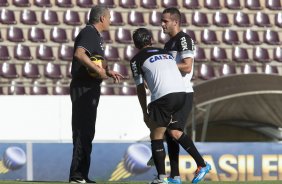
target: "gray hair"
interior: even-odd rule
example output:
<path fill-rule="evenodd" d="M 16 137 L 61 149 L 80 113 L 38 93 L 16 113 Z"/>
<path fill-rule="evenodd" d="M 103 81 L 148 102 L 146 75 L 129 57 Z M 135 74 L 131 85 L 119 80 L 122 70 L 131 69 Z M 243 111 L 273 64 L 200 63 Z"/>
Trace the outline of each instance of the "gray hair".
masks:
<path fill-rule="evenodd" d="M 100 5 L 96 5 L 92 7 L 90 12 L 89 17 L 88 23 L 92 24 L 99 23 L 100 21 L 101 16 L 104 16 L 106 11 L 108 11 L 108 8 L 106 6 Z"/>

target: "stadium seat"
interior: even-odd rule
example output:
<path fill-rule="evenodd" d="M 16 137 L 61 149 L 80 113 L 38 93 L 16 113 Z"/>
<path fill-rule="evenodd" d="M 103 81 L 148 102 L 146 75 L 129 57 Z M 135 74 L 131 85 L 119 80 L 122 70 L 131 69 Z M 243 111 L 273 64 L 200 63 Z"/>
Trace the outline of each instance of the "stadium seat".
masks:
<path fill-rule="evenodd" d="M 0 0 L 0 7 L 5 7 L 9 6 L 9 4 L 8 0 Z"/>
<path fill-rule="evenodd" d="M 185 7 L 187 9 L 193 9 L 191 10 L 196 9 L 200 9 L 201 7 L 198 0 L 183 0 L 183 7 Z"/>
<path fill-rule="evenodd" d="M 126 44 L 130 44 L 133 43 L 131 33 L 129 29 L 125 29 L 120 27 L 119 28 L 115 30 L 115 41 L 118 43 Z"/>
<path fill-rule="evenodd" d="M 17 72 L 16 65 L 13 63 L 11 63 L 6 61 L 2 63 L 1 72 L 0 72 L 2 77 L 5 78 L 12 79 L 19 78 L 19 76 Z"/>
<path fill-rule="evenodd" d="M 262 72 L 266 74 L 273 74 L 275 75 L 279 74 L 277 66 L 268 64 L 264 64 L 262 67 Z"/>
<path fill-rule="evenodd" d="M 253 48 L 253 59 L 254 61 L 262 63 L 266 63 L 271 61 L 271 58 L 269 56 L 268 49 L 257 46 L 258 47 Z"/>
<path fill-rule="evenodd" d="M 227 56 L 226 50 L 223 48 L 216 46 L 215 46 L 211 48 L 210 51 L 211 60 L 215 62 L 221 62 L 219 63 L 226 62 L 230 62 L 230 60 Z"/>
<path fill-rule="evenodd" d="M 90 9 L 84 13 L 84 20 L 85 24 L 88 24 L 89 17 L 91 9 Z M 111 12 L 111 11 L 110 10 L 110 12 Z M 112 19 L 111 18 L 111 20 L 112 20 Z"/>
<path fill-rule="evenodd" d="M 72 61 L 73 56 L 74 48 L 73 46 L 69 46 L 65 44 L 61 44 L 59 47 L 58 52 L 58 57 L 60 60 L 67 61 Z"/>
<path fill-rule="evenodd" d="M 243 9 L 243 6 L 242 6 L 240 1 L 242 0 L 225 0 L 224 2 L 224 6 L 229 9 L 234 10 L 238 10 Z"/>
<path fill-rule="evenodd" d="M 32 42 L 45 42 L 47 41 L 45 37 L 45 34 L 43 28 L 32 26 L 32 27 L 28 29 L 28 40 Z"/>
<path fill-rule="evenodd" d="M 215 73 L 213 66 L 209 64 L 203 63 L 201 63 L 198 69 L 198 73 L 197 77 L 200 79 L 204 80 L 208 80 L 214 78 L 215 76 L 216 78 Z"/>
<path fill-rule="evenodd" d="M 71 0 L 55 0 L 55 5 L 61 8 L 73 8 L 74 6 Z"/>
<path fill-rule="evenodd" d="M 80 19 L 79 13 L 77 11 L 73 11 L 70 9 L 69 9 L 65 11 L 63 15 L 63 22 L 68 25 L 74 26 L 78 26 L 83 24 L 82 23 Z"/>
<path fill-rule="evenodd" d="M 233 61 L 241 63 L 241 62 L 245 63 L 243 62 L 249 62 L 250 60 L 248 52 L 246 48 L 238 47 L 240 46 L 235 46 L 232 50 L 232 59 Z"/>
<path fill-rule="evenodd" d="M 52 47 L 47 45 L 41 44 L 40 45 L 36 47 L 36 58 L 40 60 L 47 61 L 53 61 L 55 60 L 55 56 L 54 58 Z"/>
<path fill-rule="evenodd" d="M 158 30 L 158 43 L 164 44 L 170 39 L 168 35 L 164 33 L 163 32 L 162 30 Z"/>
<path fill-rule="evenodd" d="M 260 3 L 260 0 L 245 0 L 245 8 L 249 9 L 250 10 L 262 10 L 263 8 Z"/>
<path fill-rule="evenodd" d="M 115 90 L 114 90 L 115 88 L 112 83 L 106 83 L 104 80 L 101 84 L 101 88 L 100 92 L 101 90 L 101 95 L 115 95 Z"/>
<path fill-rule="evenodd" d="M 7 32 L 7 40 L 11 41 L 12 42 L 24 42 L 25 40 L 23 33 L 23 30 L 21 28 L 12 26 L 9 26 Z"/>
<path fill-rule="evenodd" d="M 0 45 L 0 61 L 4 61 L 9 60 L 11 59 L 8 48 L 6 45 Z"/>
<path fill-rule="evenodd" d="M 103 42 L 106 43 L 113 43 L 113 40 L 112 39 L 109 31 L 104 31 L 100 32 L 102 39 L 103 37 Z"/>
<path fill-rule="evenodd" d="M 116 5 L 114 0 L 98 0 L 98 4 L 105 6 L 109 8 L 116 8 L 117 5 Z"/>
<path fill-rule="evenodd" d="M 251 45 L 259 45 L 263 43 L 261 42 L 260 39 L 258 32 L 252 29 L 247 29 L 243 31 L 243 39 L 244 43 Z"/>
<path fill-rule="evenodd" d="M 119 72 L 121 74 L 126 78 L 124 79 L 128 79 L 129 77 L 129 73 L 127 68 L 128 67 L 123 64 L 119 63 L 113 63 L 112 67 L 111 65 L 113 71 Z"/>
<path fill-rule="evenodd" d="M 4 92 L 2 86 L 0 86 L 0 95 L 4 95 Z"/>
<path fill-rule="evenodd" d="M 249 64 L 245 64 L 241 66 L 241 72 L 242 74 L 246 74 L 257 73 L 257 69 L 256 66 Z"/>
<path fill-rule="evenodd" d="M 30 0 L 13 0 L 12 3 L 14 6 L 19 7 L 30 7 L 31 5 L 29 1 Z"/>
<path fill-rule="evenodd" d="M 32 85 L 30 88 L 30 95 L 48 95 L 48 89 L 46 85 L 46 82 L 40 81 L 34 81 L 33 80 Z"/>
<path fill-rule="evenodd" d="M 240 11 L 238 11 L 238 12 L 234 14 L 234 19 L 233 21 L 236 26 L 241 27 L 251 27 L 252 25 L 249 18 L 248 14 Z"/>
<path fill-rule="evenodd" d="M 117 95 L 136 95 L 137 93 L 135 84 L 131 84 L 127 82 L 123 82 L 122 85 L 117 87 Z"/>
<path fill-rule="evenodd" d="M 37 19 L 37 17 L 35 11 L 26 9 L 25 9 L 21 11 L 20 16 L 20 21 L 22 24 L 31 25 L 37 25 L 39 23 Z"/>
<path fill-rule="evenodd" d="M 81 8 L 91 8 L 94 4 L 93 5 L 93 0 L 76 0 L 76 5 Z"/>
<path fill-rule="evenodd" d="M 82 27 L 76 26 L 72 28 L 72 34 L 71 32 L 72 37 L 72 41 L 74 41 L 76 37 L 81 30 L 81 28 Z"/>
<path fill-rule="evenodd" d="M 43 7 L 41 8 L 45 7 L 44 8 L 52 7 L 52 4 L 50 0 L 34 0 L 34 5 L 38 7 Z"/>
<path fill-rule="evenodd" d="M 226 29 L 222 32 L 222 40 L 225 44 L 232 45 L 236 45 L 241 44 L 241 43 L 238 36 L 238 32 L 234 30 Z"/>
<path fill-rule="evenodd" d="M 26 61 L 22 68 L 22 76 L 26 78 L 33 79 L 37 79 L 41 77 L 39 70 L 39 68 L 37 64 L 30 63 L 28 60 L 27 63 Z"/>
<path fill-rule="evenodd" d="M 55 95 L 68 95 L 70 94 L 70 90 L 69 83 L 60 81 L 56 81 L 55 84 L 56 85 L 52 87 L 52 94 Z"/>
<path fill-rule="evenodd" d="M 42 23 L 48 25 L 59 25 L 60 23 L 58 17 L 57 12 L 49 9 L 44 9 L 46 10 L 42 11 L 41 20 Z"/>
<path fill-rule="evenodd" d="M 179 24 L 183 27 L 184 26 L 189 26 L 189 23 L 186 17 L 186 14 L 185 13 L 181 13 L 181 24 Z"/>
<path fill-rule="evenodd" d="M 282 28 L 282 12 L 277 12 L 279 13 L 276 13 L 274 18 L 275 20 L 275 26 L 278 26 L 276 27 Z"/>
<path fill-rule="evenodd" d="M 60 66 L 59 64 L 54 64 L 53 62 L 49 62 L 45 65 L 44 70 L 44 75 L 46 78 L 53 79 L 62 79 L 63 77 Z"/>
<path fill-rule="evenodd" d="M 159 5 L 158 7 L 157 0 L 140 0 L 140 3 L 141 7 L 145 8 L 146 9 L 158 9 Z"/>
<path fill-rule="evenodd" d="M 265 3 L 265 7 L 271 10 L 275 10 L 274 11 L 278 10 L 282 10 L 282 6 L 280 0 L 266 0 Z"/>
<path fill-rule="evenodd" d="M 128 9 L 134 9 L 138 7 L 137 3 L 136 5 L 136 0 L 119 0 L 119 7 L 120 7 Z"/>
<path fill-rule="evenodd" d="M 29 46 L 21 44 L 18 44 L 14 46 L 14 58 L 20 60 L 32 60 L 33 58 L 31 54 L 31 52 Z"/>
<path fill-rule="evenodd" d="M 195 48 L 194 54 L 194 58 L 195 62 L 206 62 L 208 61 L 208 57 L 207 59 L 204 48 L 197 46 Z"/>
<path fill-rule="evenodd" d="M 272 25 L 269 18 L 268 14 L 261 12 L 257 12 L 254 16 L 254 25 L 261 27 L 271 27 Z"/>
<path fill-rule="evenodd" d="M 220 76 L 224 76 L 237 74 L 235 65 L 233 64 L 229 64 L 225 63 L 221 65 L 220 65 L 218 69 L 218 72 Z"/>
<path fill-rule="evenodd" d="M 71 72 L 72 62 L 69 62 L 66 67 L 66 72 L 65 70 L 66 74 L 66 77 L 71 79 L 72 77 Z"/>
<path fill-rule="evenodd" d="M 228 15 L 225 13 L 223 13 L 218 11 L 214 13 L 213 16 L 213 24 L 220 27 L 227 27 L 231 26 L 230 21 L 229 23 Z"/>
<path fill-rule="evenodd" d="M 134 10 L 132 10 L 126 15 L 128 15 L 127 18 L 127 23 L 132 26 L 145 26 L 146 24 L 146 23 L 143 16 L 143 12 L 139 12 Z"/>
<path fill-rule="evenodd" d="M 17 22 L 15 18 L 15 14 L 13 10 L 8 10 L 10 9 L 3 8 L 2 10 L 1 8 L 0 15 L 0 22 L 3 24 L 11 25 L 13 24 L 17 24 Z"/>
<path fill-rule="evenodd" d="M 111 25 L 114 26 L 124 26 L 125 24 L 124 19 L 123 21 L 122 13 L 120 12 L 115 11 L 111 10 L 110 12 L 111 18 Z"/>
<path fill-rule="evenodd" d="M 222 8 L 221 3 L 220 5 L 220 0 L 204 0 L 204 7 L 208 9 L 214 10 L 218 10 Z"/>
<path fill-rule="evenodd" d="M 212 30 L 208 29 L 205 29 L 201 31 L 201 41 L 202 43 L 210 45 L 211 44 L 220 44 L 220 43 L 217 38 L 216 32 Z"/>
<path fill-rule="evenodd" d="M 273 49 L 273 59 L 278 62 L 282 62 L 282 47 L 278 46 L 277 47 Z"/>
<path fill-rule="evenodd" d="M 150 11 L 149 16 L 149 24 L 153 26 L 161 26 L 162 20 L 161 21 L 162 17 L 162 12 L 156 11 L 158 10 L 152 10 L 154 11 Z"/>
<path fill-rule="evenodd" d="M 139 51 L 138 49 L 131 45 L 126 45 L 124 48 L 124 60 L 126 61 L 130 61 Z"/>
<path fill-rule="evenodd" d="M 180 8 L 179 3 L 178 5 L 178 0 L 161 0 L 161 6 L 164 8 L 170 8 L 171 7 Z"/>
<path fill-rule="evenodd" d="M 281 43 L 279 36 L 279 35 L 278 31 L 273 30 L 269 29 L 268 29 L 264 31 L 264 43 L 271 45 L 280 45 Z"/>
<path fill-rule="evenodd" d="M 11 95 L 25 95 L 26 93 L 26 91 L 23 83 L 18 81 L 19 82 L 15 81 L 11 81 L 9 86 L 8 87 L 8 93 L 6 94 Z"/>
<path fill-rule="evenodd" d="M 105 59 L 108 61 L 112 61 L 117 62 L 121 60 L 121 59 L 119 55 L 118 48 L 113 46 L 107 45 L 106 44 L 104 51 L 105 55 Z"/>
<path fill-rule="evenodd" d="M 1 30 L 0 31 L 0 42 L 4 41 L 3 40 Z"/>
<path fill-rule="evenodd" d="M 57 27 L 57 26 L 53 27 L 52 27 L 50 31 L 50 40 L 57 43 L 65 43 L 69 42 L 68 38 L 67 37 L 66 29 Z"/>
<path fill-rule="evenodd" d="M 193 12 L 192 15 L 192 24 L 199 27 L 206 27 L 210 26 L 210 24 L 208 20 L 207 14 L 205 13 L 199 12 L 201 11 L 195 11 L 197 12 Z"/>

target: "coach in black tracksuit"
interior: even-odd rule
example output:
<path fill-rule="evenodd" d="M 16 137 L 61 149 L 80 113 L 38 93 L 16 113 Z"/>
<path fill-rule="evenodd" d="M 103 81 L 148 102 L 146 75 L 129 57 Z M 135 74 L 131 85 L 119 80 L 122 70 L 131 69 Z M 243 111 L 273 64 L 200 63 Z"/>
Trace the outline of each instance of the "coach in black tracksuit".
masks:
<path fill-rule="evenodd" d="M 108 76 L 113 78 L 115 82 L 119 82 L 121 75 L 116 72 L 108 70 L 105 61 L 103 61 L 102 68 L 95 64 L 90 59 L 90 57 L 96 55 L 104 56 L 104 52 L 102 40 L 100 36 L 100 32 L 108 29 L 110 22 L 110 14 L 108 8 L 101 6 L 94 6 L 91 10 L 89 18 L 89 22 L 80 32 L 76 38 L 74 46 L 74 53 L 71 72 L 72 76 L 72 80 L 70 86 L 70 93 L 72 104 L 72 125 L 73 147 L 73 153 L 69 179 L 70 183 L 96 183 L 88 178 L 88 174 L 89 172 L 92 147 L 92 143 L 95 133 L 95 127 L 97 111 L 100 95 L 100 85 L 103 79 L 107 79 Z M 91 76 L 88 72 L 97 73 L 96 77 Z"/>

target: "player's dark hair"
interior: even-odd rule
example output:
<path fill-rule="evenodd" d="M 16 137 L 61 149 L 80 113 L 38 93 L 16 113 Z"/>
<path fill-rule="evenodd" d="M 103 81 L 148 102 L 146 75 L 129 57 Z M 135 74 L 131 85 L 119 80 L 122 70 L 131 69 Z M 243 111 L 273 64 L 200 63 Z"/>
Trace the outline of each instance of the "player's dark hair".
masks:
<path fill-rule="evenodd" d="M 88 23 L 90 24 L 94 24 L 100 22 L 100 19 L 102 15 L 103 17 L 108 9 L 106 6 L 100 5 L 96 5 L 92 7 L 89 15 Z"/>
<path fill-rule="evenodd" d="M 145 47 L 145 46 L 149 46 L 152 45 L 152 34 L 148 29 L 144 28 L 139 28 L 135 30 L 133 34 L 133 38 L 134 44 L 136 48 L 141 49 Z"/>
<path fill-rule="evenodd" d="M 180 11 L 176 8 L 175 7 L 172 7 L 164 9 L 162 14 L 168 13 L 172 15 L 179 23 L 180 24 L 181 23 L 180 19 L 181 21 L 181 15 Z"/>

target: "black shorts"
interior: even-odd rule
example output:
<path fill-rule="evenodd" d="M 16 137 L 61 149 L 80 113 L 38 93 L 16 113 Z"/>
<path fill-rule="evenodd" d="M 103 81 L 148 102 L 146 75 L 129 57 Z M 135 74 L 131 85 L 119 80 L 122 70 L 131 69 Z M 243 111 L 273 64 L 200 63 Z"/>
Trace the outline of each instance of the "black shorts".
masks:
<path fill-rule="evenodd" d="M 176 113 L 181 109 L 184 104 L 186 96 L 186 92 L 179 92 L 177 93 L 171 93 L 164 96 L 150 103 L 148 107 L 149 115 L 151 121 L 152 119 L 152 124 L 151 122 L 149 126 L 150 128 L 159 127 L 168 127 L 171 122 L 174 115 Z"/>
<path fill-rule="evenodd" d="M 184 131 L 185 126 L 188 119 L 190 113 L 192 109 L 193 101 L 193 92 L 189 93 L 186 93 L 185 103 L 180 110 L 175 113 L 173 119 L 179 123 L 170 124 L 170 129 L 175 129 L 179 130 Z"/>

